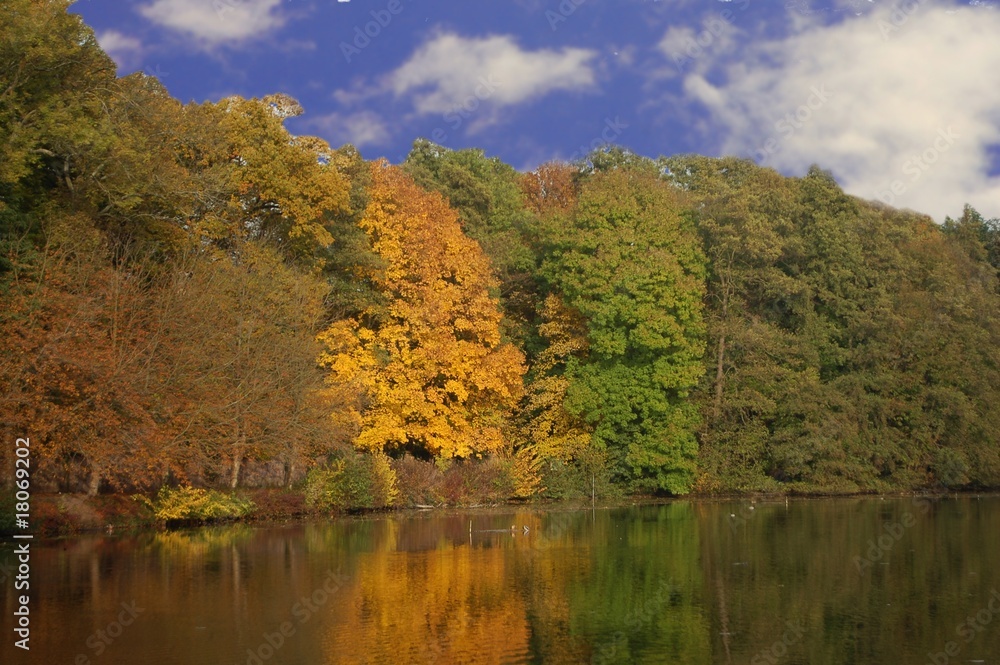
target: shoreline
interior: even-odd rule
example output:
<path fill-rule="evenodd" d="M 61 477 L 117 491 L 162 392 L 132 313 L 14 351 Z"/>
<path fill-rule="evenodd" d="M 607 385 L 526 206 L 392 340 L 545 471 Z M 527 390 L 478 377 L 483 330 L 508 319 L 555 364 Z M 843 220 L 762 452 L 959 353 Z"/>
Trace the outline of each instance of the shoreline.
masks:
<path fill-rule="evenodd" d="M 32 532 L 43 539 L 98 534 L 134 534 L 227 525 L 273 526 L 343 518 L 363 519 L 376 516 L 398 515 L 407 516 L 422 514 L 459 512 L 477 512 L 485 514 L 513 509 L 574 510 L 591 509 L 590 500 L 513 500 L 492 504 L 412 506 L 327 512 L 306 507 L 300 492 L 286 490 L 258 489 L 243 491 L 243 495 L 253 500 L 265 499 L 254 514 L 241 518 L 214 520 L 184 520 L 168 523 L 156 519 L 150 510 L 132 495 L 120 494 L 105 494 L 94 496 L 82 494 L 40 494 L 33 497 Z M 939 498 L 958 497 L 1000 497 L 1000 488 L 952 490 L 931 489 L 888 492 L 762 492 L 691 494 L 675 497 L 639 495 L 598 502 L 593 508 L 610 509 L 640 505 L 668 504 L 680 501 L 715 503 L 749 500 L 754 502 L 769 503 L 785 500 L 812 501 L 827 499 L 894 499 L 917 496 Z M 0 535 L 9 536 L 14 530 L 4 528 Z"/>

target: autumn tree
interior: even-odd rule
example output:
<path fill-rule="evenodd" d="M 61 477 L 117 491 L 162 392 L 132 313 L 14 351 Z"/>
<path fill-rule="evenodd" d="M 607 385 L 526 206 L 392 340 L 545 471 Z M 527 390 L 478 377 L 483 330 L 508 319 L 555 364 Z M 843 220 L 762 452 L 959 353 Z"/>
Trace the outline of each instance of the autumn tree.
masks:
<path fill-rule="evenodd" d="M 50 235 L 63 240 L 42 247 L 40 260 L 15 266 L 14 277 L 5 290 L 3 314 L 0 318 L 0 371 L 5 389 L 0 400 L 4 426 L 13 436 L 31 436 L 34 463 L 39 467 L 38 482 L 72 490 L 82 485 L 93 495 L 105 484 L 120 488 L 148 485 L 160 476 L 165 466 L 155 453 L 157 427 L 150 413 L 150 394 L 146 391 L 152 342 L 149 336 L 150 299 L 146 280 L 148 276 L 137 257 L 113 256 L 93 229 L 87 230 L 88 219 L 62 218 L 62 229 L 49 229 Z M 131 258 L 130 266 L 115 266 Z"/>
<path fill-rule="evenodd" d="M 66 13 L 71 1 L 9 0 L 0 9 L 0 134 L 0 197 L 16 199 L 58 180 L 71 194 L 81 173 L 80 159 L 106 150 L 114 141 L 114 134 L 108 131 L 106 103 L 108 89 L 114 82 L 115 64 L 98 46 L 92 29 L 77 15 Z"/>
<path fill-rule="evenodd" d="M 291 258 L 308 260 L 321 248 L 329 245 L 334 240 L 326 227 L 327 215 L 347 205 L 349 186 L 339 171 L 324 156 L 331 149 L 320 139 L 293 139 L 282 124 L 285 119 L 299 114 L 303 111 L 296 101 L 285 95 L 273 95 L 258 99 L 245 100 L 236 96 L 223 100 L 214 108 L 226 133 L 230 160 L 236 164 L 236 194 L 231 203 L 231 214 L 251 239 L 268 241 L 278 246 Z"/>
<path fill-rule="evenodd" d="M 368 206 L 360 223 L 386 267 L 371 277 L 387 297 L 385 308 L 371 308 L 360 317 L 334 323 L 320 336 L 327 348 L 321 359 L 330 370 L 330 383 L 357 382 L 365 388 L 369 405 L 359 413 L 360 430 L 356 443 L 360 449 L 383 450 L 411 448 L 443 458 L 464 457 L 499 452 L 505 444 L 502 432 L 505 416 L 521 393 L 522 356 L 513 346 L 502 342 L 499 331 L 501 312 L 490 290 L 496 286 L 488 261 L 476 243 L 463 234 L 456 214 L 439 195 L 423 191 L 399 169 L 379 161 L 372 166 Z"/>
<path fill-rule="evenodd" d="M 584 359 L 588 348 L 586 322 L 579 313 L 566 306 L 558 296 L 550 294 L 543 305 L 540 332 L 548 345 L 539 353 L 529 372 L 529 383 L 521 413 L 521 432 L 525 448 L 541 461 L 554 460 L 568 462 L 590 445 L 591 429 L 579 415 L 575 416 L 567 411 L 565 401 L 570 382 L 565 373 L 569 361 Z"/>
<path fill-rule="evenodd" d="M 541 165 L 534 171 L 521 175 L 520 185 L 526 206 L 541 218 L 556 214 L 568 214 L 576 204 L 580 169 L 571 165 L 557 162 L 549 162 Z"/>
<path fill-rule="evenodd" d="M 179 474 L 237 487 L 246 462 L 279 460 L 284 469 L 283 479 L 286 483 L 297 466 L 301 469 L 309 460 L 327 452 L 334 436 L 328 418 L 330 405 L 323 399 L 322 375 L 314 359 L 320 351 L 314 339 L 323 316 L 323 300 L 327 290 L 322 280 L 286 264 L 274 249 L 248 242 L 229 252 L 197 250 L 178 260 L 156 303 L 157 333 L 161 340 L 158 350 L 158 393 L 163 396 L 160 416 L 169 432 L 170 444 L 163 455 L 174 460 Z"/>
<path fill-rule="evenodd" d="M 540 301 L 537 280 L 537 256 L 531 240 L 534 233 L 535 216 L 526 206 L 520 187 L 520 174 L 496 157 L 487 157 L 481 149 L 470 149 L 453 151 L 425 140 L 417 140 L 403 165 L 404 170 L 424 189 L 441 193 L 459 216 L 464 233 L 479 244 L 489 261 L 496 279 L 496 287 L 503 313 L 502 334 L 530 356 L 537 346 L 537 330 L 536 311 Z"/>

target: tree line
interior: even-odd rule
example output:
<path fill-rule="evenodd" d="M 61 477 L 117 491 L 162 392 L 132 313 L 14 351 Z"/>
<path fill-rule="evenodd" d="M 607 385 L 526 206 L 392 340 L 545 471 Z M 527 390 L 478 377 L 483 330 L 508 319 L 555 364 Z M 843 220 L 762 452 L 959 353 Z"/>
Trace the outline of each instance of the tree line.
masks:
<path fill-rule="evenodd" d="M 549 162 L 526 174 L 479 150 L 449 150 L 421 138 L 401 165 L 364 160 L 355 149 L 289 133 L 283 123 L 303 110 L 287 95 L 181 104 L 154 78 L 141 73 L 120 77 L 88 27 L 60 1 L 10 0 L 0 13 L 0 409 L 5 437 L 31 436 L 39 481 L 54 489 L 95 492 L 187 484 L 205 487 L 293 485 L 311 470 L 369 457 L 377 470 L 417 460 L 442 470 L 492 464 L 509 496 L 567 496 L 594 491 L 684 494 L 691 491 L 876 491 L 930 487 L 995 486 L 1000 482 L 1000 415 L 990 407 L 1000 399 L 1000 220 L 987 220 L 971 207 L 939 226 L 926 216 L 849 196 L 818 166 L 799 178 L 788 178 L 747 160 L 684 155 L 651 159 L 614 146 L 572 163 Z"/>

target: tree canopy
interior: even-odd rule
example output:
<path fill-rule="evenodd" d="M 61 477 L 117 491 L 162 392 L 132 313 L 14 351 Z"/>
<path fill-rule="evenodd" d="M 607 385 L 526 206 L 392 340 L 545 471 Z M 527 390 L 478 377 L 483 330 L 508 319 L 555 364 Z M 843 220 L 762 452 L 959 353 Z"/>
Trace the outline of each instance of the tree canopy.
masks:
<path fill-rule="evenodd" d="M 419 138 L 402 165 L 365 160 L 356 149 L 290 133 L 284 123 L 304 110 L 286 94 L 182 104 L 155 78 L 138 73 L 122 77 L 67 1 L 7 0 L 0 13 L 0 431 L 35 441 L 38 486 L 63 491 L 129 490 L 189 483 L 203 486 L 292 485 L 347 472 L 378 474 L 365 485 L 396 496 L 394 468 L 413 471 L 411 455 L 435 469 L 473 469 L 506 496 L 573 496 L 600 491 L 682 494 L 692 491 L 874 491 L 1000 486 L 1000 304 L 1000 223 L 969 207 L 940 225 L 920 214 L 849 196 L 820 166 L 791 178 L 743 159 L 679 155 L 652 159 L 612 145 L 571 164 L 551 162 L 525 174 L 478 149 L 450 150 Z M 11 451 L 4 449 L 0 464 L 12 469 Z"/>

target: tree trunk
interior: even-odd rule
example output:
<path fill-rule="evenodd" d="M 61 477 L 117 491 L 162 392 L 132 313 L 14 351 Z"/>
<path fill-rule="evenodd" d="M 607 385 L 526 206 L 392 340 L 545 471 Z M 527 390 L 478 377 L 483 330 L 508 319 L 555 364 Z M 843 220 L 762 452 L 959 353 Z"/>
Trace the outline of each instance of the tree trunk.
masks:
<path fill-rule="evenodd" d="M 97 495 L 99 490 L 101 479 L 101 473 L 99 469 L 93 466 L 92 465 L 88 483 L 87 497 L 88 496 L 92 497 Z"/>
<path fill-rule="evenodd" d="M 720 417 L 721 413 L 723 394 L 724 368 L 726 338 L 724 333 L 720 335 L 718 347 L 715 386 L 715 393 L 713 415 L 714 421 L 718 421 Z"/>
<path fill-rule="evenodd" d="M 237 447 L 237 451 L 234 457 L 231 480 L 230 483 L 230 488 L 235 490 L 237 488 L 239 480 L 239 476 L 241 468 L 243 455 L 242 451 L 242 447 Z"/>
<path fill-rule="evenodd" d="M 723 396 L 724 370 L 726 345 L 726 336 L 725 332 L 728 320 L 729 286 L 726 279 L 723 283 L 723 298 L 721 324 L 722 330 L 719 337 L 715 384 L 715 393 L 713 413 L 713 421 L 717 423 L 721 415 Z"/>
<path fill-rule="evenodd" d="M 245 435 L 242 428 L 239 423 L 239 417 L 237 417 L 234 432 L 233 464 L 230 482 L 230 488 L 234 490 L 237 488 L 245 450 Z"/>

